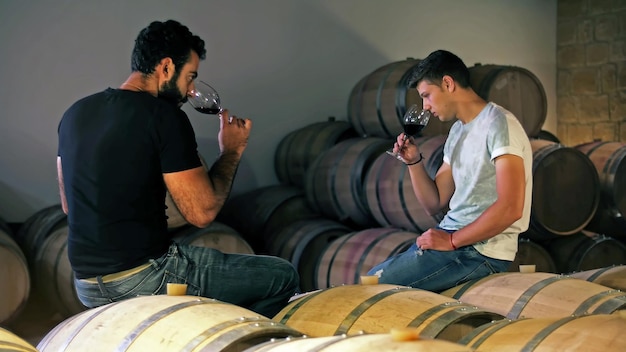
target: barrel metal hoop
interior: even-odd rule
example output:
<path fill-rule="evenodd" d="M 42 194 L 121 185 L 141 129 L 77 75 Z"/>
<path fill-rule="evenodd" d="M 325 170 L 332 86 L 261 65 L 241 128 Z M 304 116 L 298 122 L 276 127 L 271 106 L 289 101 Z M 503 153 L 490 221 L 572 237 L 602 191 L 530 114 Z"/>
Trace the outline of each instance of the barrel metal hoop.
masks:
<path fill-rule="evenodd" d="M 347 333 L 349 330 L 363 313 L 372 306 L 379 301 L 389 296 L 400 293 L 417 289 L 409 287 L 397 287 L 379 293 L 369 298 L 355 307 L 347 316 L 342 322 L 337 329 L 334 334 L 335 335 Z"/>
<path fill-rule="evenodd" d="M 532 297 L 536 295 L 540 291 L 544 288 L 553 283 L 560 280 L 565 278 L 560 276 L 555 276 L 540 281 L 536 283 L 526 290 L 518 299 L 510 311 L 507 315 L 507 318 L 511 319 L 515 319 L 519 318 L 521 313 L 530 301 Z"/>

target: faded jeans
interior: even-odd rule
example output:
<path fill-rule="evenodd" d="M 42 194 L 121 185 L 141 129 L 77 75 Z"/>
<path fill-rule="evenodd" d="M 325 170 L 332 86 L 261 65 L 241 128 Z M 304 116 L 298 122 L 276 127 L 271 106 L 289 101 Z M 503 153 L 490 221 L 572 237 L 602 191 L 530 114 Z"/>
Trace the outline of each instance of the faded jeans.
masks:
<path fill-rule="evenodd" d="M 290 262 L 278 257 L 259 255 L 235 254 L 225 254 L 215 249 L 177 244 L 173 243 L 166 254 L 157 259 L 150 260 L 150 266 L 131 276 L 101 284 L 88 282 L 84 280 L 74 280 L 78 297 L 85 306 L 91 308 L 142 295 L 166 294 L 166 283 L 187 283 L 187 295 L 203 296 L 234 304 L 271 318 L 283 308 L 299 286 L 298 273 Z"/>
<path fill-rule="evenodd" d="M 398 254 L 377 265 L 369 271 L 368 275 L 379 275 L 379 283 L 394 284 L 413 287 L 435 292 L 440 292 L 471 280 L 481 278 L 494 273 L 507 271 L 511 263 L 510 261 L 494 259 L 482 255 L 472 246 L 465 246 L 452 251 L 423 250 L 421 256 L 415 243 L 404 252 Z"/>

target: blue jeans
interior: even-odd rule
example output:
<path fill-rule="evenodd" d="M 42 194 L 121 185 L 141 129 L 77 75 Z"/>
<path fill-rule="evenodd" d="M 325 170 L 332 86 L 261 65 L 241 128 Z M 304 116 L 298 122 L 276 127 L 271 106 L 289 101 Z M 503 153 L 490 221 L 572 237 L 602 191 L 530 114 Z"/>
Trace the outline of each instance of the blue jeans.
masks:
<path fill-rule="evenodd" d="M 173 243 L 166 254 L 159 258 L 150 260 L 151 265 L 136 274 L 117 280 L 100 283 L 92 283 L 85 280 L 74 280 L 78 297 L 85 306 L 91 308 L 142 295 L 166 294 L 166 283 L 187 283 L 187 295 L 204 296 L 240 306 L 271 318 L 283 308 L 299 286 L 299 276 L 292 264 L 286 260 L 278 257 L 259 255 L 235 254 L 225 254 L 215 249 L 183 245 Z"/>
<path fill-rule="evenodd" d="M 510 261 L 494 259 L 482 255 L 472 246 L 465 246 L 452 251 L 423 250 L 421 256 L 415 243 L 404 252 L 398 254 L 377 265 L 369 271 L 368 275 L 379 275 L 379 283 L 394 284 L 413 287 L 435 292 L 440 292 L 471 280 L 481 278 L 493 273 L 507 271 L 511 263 Z"/>

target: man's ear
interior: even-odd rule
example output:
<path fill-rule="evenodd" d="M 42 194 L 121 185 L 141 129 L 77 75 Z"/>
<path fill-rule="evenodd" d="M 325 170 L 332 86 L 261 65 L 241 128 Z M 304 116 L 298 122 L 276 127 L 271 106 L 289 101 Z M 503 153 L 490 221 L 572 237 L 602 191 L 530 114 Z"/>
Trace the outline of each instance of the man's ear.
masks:
<path fill-rule="evenodd" d="M 156 71 L 160 78 L 165 81 L 169 81 L 173 76 L 175 71 L 175 66 L 171 58 L 167 57 L 163 58 L 157 66 Z"/>
<path fill-rule="evenodd" d="M 452 92 L 455 88 L 455 83 L 451 76 L 445 75 L 442 79 L 442 85 L 447 91 Z"/>

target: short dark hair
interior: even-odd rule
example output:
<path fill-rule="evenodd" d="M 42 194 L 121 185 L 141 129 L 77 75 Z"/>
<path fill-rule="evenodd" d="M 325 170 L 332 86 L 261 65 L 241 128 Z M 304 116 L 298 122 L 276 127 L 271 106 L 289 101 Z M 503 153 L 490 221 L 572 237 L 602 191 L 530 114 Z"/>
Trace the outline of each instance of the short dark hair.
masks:
<path fill-rule="evenodd" d="M 470 77 L 469 70 L 462 60 L 457 56 L 449 51 L 441 50 L 437 50 L 428 55 L 425 59 L 421 60 L 415 68 L 409 81 L 409 87 L 416 87 L 422 81 L 427 81 L 431 83 L 440 84 L 445 75 L 451 76 L 457 84 L 464 88 L 470 87 Z"/>
<path fill-rule="evenodd" d="M 141 72 L 145 74 L 151 74 L 157 65 L 162 59 L 167 57 L 171 58 L 178 73 L 190 57 L 191 50 L 195 51 L 202 61 L 205 57 L 206 53 L 204 41 L 198 36 L 191 33 L 187 27 L 174 20 L 169 20 L 165 22 L 155 21 L 141 31 L 136 38 L 131 60 L 131 70 L 134 72 Z"/>

